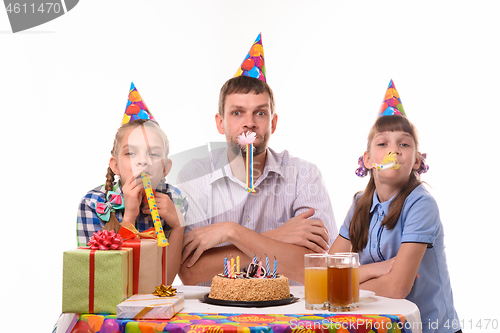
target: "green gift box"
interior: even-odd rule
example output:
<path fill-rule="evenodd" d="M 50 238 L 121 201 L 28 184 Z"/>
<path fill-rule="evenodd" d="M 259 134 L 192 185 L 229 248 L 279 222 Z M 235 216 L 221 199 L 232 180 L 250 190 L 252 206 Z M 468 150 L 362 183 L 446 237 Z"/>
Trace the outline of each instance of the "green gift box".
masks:
<path fill-rule="evenodd" d="M 105 313 L 116 314 L 116 306 L 123 301 L 132 295 L 133 285 L 133 258 L 132 249 L 128 248 L 124 248 L 120 250 L 93 250 L 81 248 L 76 250 L 65 251 L 63 257 L 63 288 L 62 313 Z"/>

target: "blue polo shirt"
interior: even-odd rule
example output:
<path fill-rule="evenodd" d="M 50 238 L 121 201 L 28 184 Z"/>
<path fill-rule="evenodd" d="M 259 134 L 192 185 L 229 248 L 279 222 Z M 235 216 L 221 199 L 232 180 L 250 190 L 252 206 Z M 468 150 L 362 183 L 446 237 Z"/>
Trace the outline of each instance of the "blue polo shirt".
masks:
<path fill-rule="evenodd" d="M 388 260 L 396 256 L 402 243 L 427 243 L 427 248 L 418 270 L 419 277 L 415 282 L 410 293 L 406 298 L 416 304 L 420 310 L 422 322 L 422 332 L 427 333 L 434 332 L 438 333 L 455 332 L 460 329 L 460 323 L 453 304 L 453 297 L 446 260 L 443 229 L 436 201 L 423 186 L 419 184 L 406 199 L 399 219 L 395 227 L 390 231 L 380 224 L 389 211 L 390 204 L 394 197 L 385 202 L 380 202 L 375 191 L 370 212 L 371 216 L 367 246 L 359 253 L 360 265 Z M 339 232 L 341 236 L 349 240 L 349 226 L 353 215 L 354 205 L 350 210 Z"/>

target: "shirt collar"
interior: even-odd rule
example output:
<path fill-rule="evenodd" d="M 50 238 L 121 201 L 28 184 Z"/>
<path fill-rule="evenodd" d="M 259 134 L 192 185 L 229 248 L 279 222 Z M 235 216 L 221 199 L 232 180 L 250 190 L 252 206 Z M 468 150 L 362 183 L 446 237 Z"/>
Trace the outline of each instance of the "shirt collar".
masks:
<path fill-rule="evenodd" d="M 213 170 L 211 176 L 210 184 L 211 184 L 222 178 L 227 177 L 232 180 L 236 182 L 241 182 L 233 176 L 231 168 L 229 164 L 227 153 L 227 148 L 220 151 L 210 155 L 210 162 Z M 276 154 L 271 148 L 267 148 L 267 152 L 265 164 L 263 174 L 259 178 L 255 184 L 256 187 L 262 180 L 266 178 L 270 172 L 274 172 L 282 176 L 283 176 L 283 169 L 282 164 L 281 157 Z"/>
<path fill-rule="evenodd" d="M 267 148 L 267 152 L 266 161 L 263 174 L 263 178 L 266 178 L 270 172 L 274 172 L 282 176 L 283 176 L 283 169 L 282 156 L 277 154 L 276 153 L 275 151 L 270 148 Z"/>
<path fill-rule="evenodd" d="M 373 195 L 372 204 L 370 211 L 370 213 L 374 212 L 375 209 L 377 209 L 378 213 L 387 216 L 387 215 L 389 211 L 390 205 L 392 201 L 397 194 L 397 193 L 392 197 L 388 201 L 381 203 L 378 198 L 377 191 L 375 190 Z"/>
<path fill-rule="evenodd" d="M 227 153 L 227 148 L 223 149 L 216 151 L 211 151 L 209 155 L 211 167 L 212 170 L 211 175 L 210 184 L 211 184 L 222 178 L 227 177 L 232 178 L 233 176 L 229 163 Z"/>
<path fill-rule="evenodd" d="M 120 180 L 114 182 L 112 191 L 113 191 L 121 195 L 123 194 L 122 188 Z"/>

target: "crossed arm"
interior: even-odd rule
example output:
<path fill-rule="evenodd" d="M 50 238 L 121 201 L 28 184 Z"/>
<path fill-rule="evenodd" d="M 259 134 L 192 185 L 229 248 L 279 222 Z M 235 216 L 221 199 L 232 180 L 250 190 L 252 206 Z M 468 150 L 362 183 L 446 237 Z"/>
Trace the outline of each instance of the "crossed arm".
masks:
<path fill-rule="evenodd" d="M 235 258 L 240 255 L 242 268 L 249 264 L 254 255 L 261 257 L 265 254 L 271 258 L 276 257 L 278 261 L 279 272 L 293 280 L 304 283 L 303 257 L 305 253 L 318 252 L 326 252 L 328 248 L 329 235 L 327 229 L 320 220 L 307 219 L 315 213 L 312 208 L 309 211 L 302 213 L 288 221 L 279 228 L 259 234 L 234 222 L 221 222 L 211 225 L 196 228 L 185 235 L 179 276 L 184 284 L 191 285 L 211 280 L 213 276 L 223 271 L 224 256 Z M 226 242 L 232 243 L 226 246 L 215 247 Z"/>
<path fill-rule="evenodd" d="M 418 277 L 418 269 L 428 244 L 416 243 L 402 243 L 396 257 L 389 260 L 360 266 L 360 289 L 369 290 L 373 291 L 378 295 L 393 298 L 405 298 L 410 292 L 416 277 Z M 351 247 L 350 241 L 342 237 L 337 237 L 329 252 L 331 254 L 338 252 L 346 252 L 350 251 Z"/>

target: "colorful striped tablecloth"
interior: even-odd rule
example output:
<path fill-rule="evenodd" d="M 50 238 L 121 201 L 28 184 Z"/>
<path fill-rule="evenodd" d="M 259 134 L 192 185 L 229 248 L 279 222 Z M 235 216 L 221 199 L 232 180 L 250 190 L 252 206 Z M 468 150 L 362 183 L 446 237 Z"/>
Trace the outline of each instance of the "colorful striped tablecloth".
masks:
<path fill-rule="evenodd" d="M 260 314 L 226 313 L 222 314 L 212 313 L 179 313 L 170 320 L 132 320 L 116 319 L 115 315 L 101 315 L 85 314 L 79 315 L 78 320 L 69 333 L 154 333 L 159 332 L 182 333 L 310 333 L 314 332 L 337 333 L 412 333 L 412 326 L 402 315 L 332 314 L 325 313 L 319 314 Z"/>

